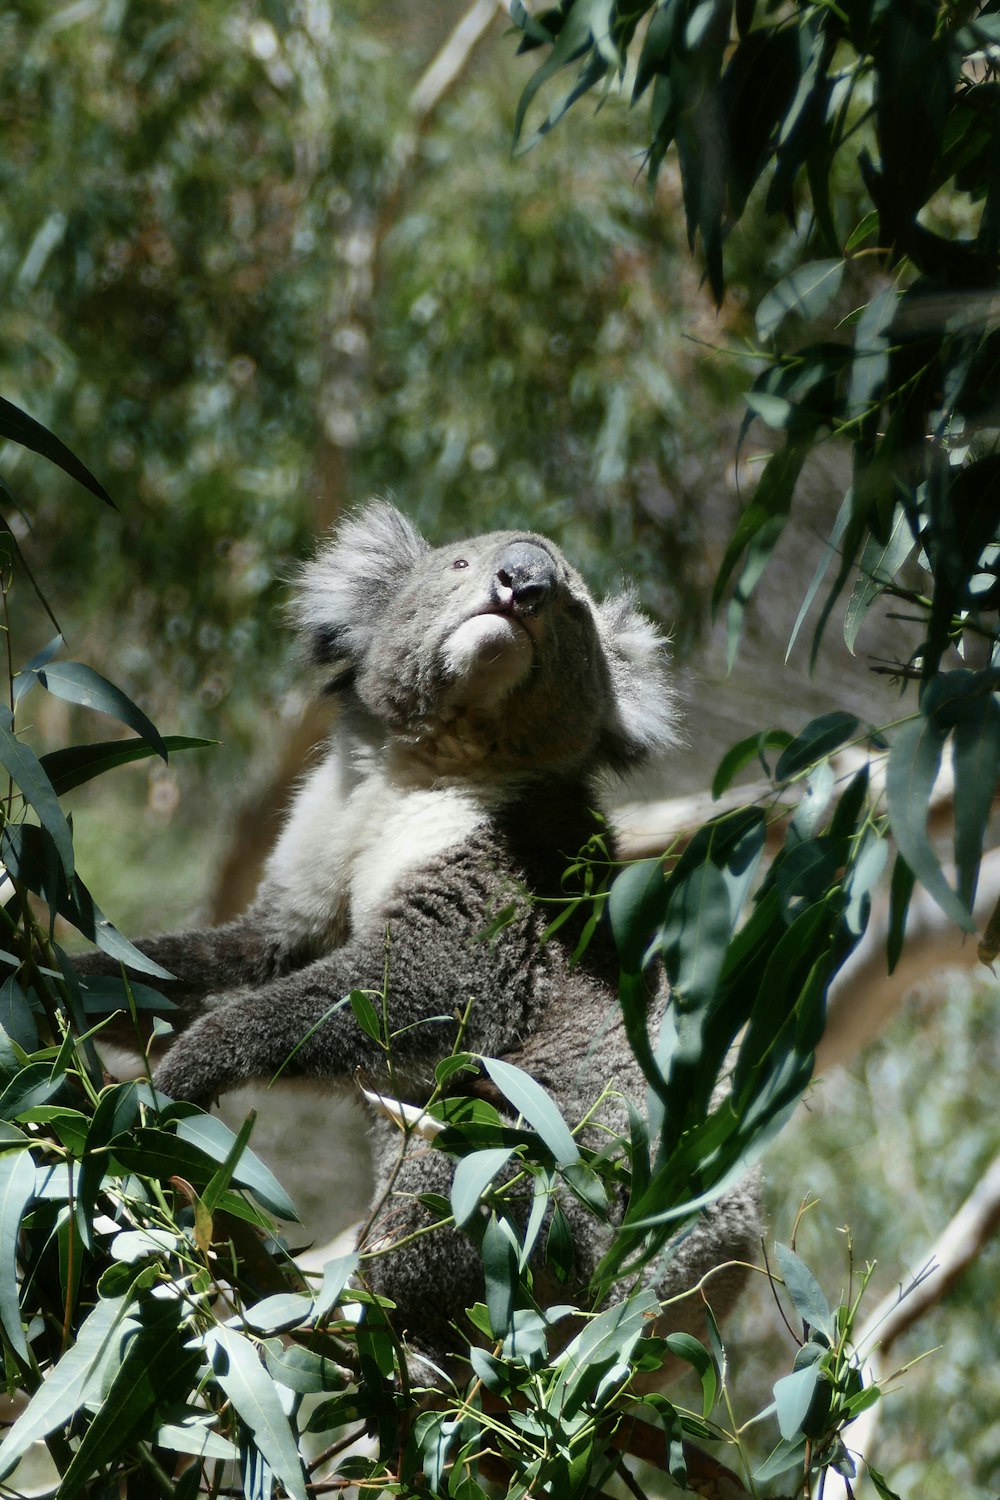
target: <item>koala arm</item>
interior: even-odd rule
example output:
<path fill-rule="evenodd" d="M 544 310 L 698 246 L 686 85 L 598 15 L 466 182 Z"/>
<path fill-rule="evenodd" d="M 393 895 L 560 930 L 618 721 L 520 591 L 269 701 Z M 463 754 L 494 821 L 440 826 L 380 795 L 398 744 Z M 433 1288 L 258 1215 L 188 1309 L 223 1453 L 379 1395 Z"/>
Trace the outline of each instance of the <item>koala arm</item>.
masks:
<path fill-rule="evenodd" d="M 471 998 L 475 1002 L 465 1043 L 474 1050 L 508 1050 L 541 1000 L 534 915 L 527 909 L 491 943 L 482 939 L 496 903 L 496 880 L 489 871 L 479 880 L 452 857 L 446 877 L 416 879 L 404 898 L 386 910 L 383 918 L 357 933 L 346 945 L 298 969 L 206 1002 L 204 1013 L 173 1046 L 157 1072 L 156 1085 L 172 1097 L 207 1105 L 217 1094 L 252 1079 L 269 1080 L 286 1062 L 288 1075 L 349 1081 L 359 1069 L 383 1087 L 391 1081 L 384 1049 L 360 1028 L 349 1006 L 337 1004 L 355 988 L 380 996 L 388 973 L 386 1009 L 395 1087 L 425 1089 L 435 1062 L 451 1050 L 457 1031 L 457 1018 Z"/>
<path fill-rule="evenodd" d="M 266 915 L 254 906 L 246 914 L 219 928 L 181 932 L 139 939 L 136 945 L 142 953 L 174 976 L 167 981 L 126 966 L 128 979 L 148 985 L 162 993 L 176 1007 L 164 1012 L 177 1032 L 184 1030 L 202 1013 L 207 995 L 257 982 L 278 967 L 277 944 L 269 939 Z M 73 967 L 85 991 L 88 978 L 119 979 L 123 970 L 119 960 L 99 949 L 72 958 Z M 128 1050 L 135 1049 L 137 1040 L 131 1016 L 123 1009 L 102 1027 L 102 1038 Z M 154 1010 L 140 1011 L 141 1031 L 146 1032 Z"/>

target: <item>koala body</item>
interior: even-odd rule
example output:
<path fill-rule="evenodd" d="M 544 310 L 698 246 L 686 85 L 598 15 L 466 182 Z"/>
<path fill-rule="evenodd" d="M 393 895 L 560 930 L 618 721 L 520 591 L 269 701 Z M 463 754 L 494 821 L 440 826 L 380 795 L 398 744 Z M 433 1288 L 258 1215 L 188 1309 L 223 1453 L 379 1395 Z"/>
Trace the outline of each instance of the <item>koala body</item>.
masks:
<path fill-rule="evenodd" d="M 342 701 L 333 739 L 299 790 L 250 911 L 225 927 L 147 940 L 143 948 L 177 978 L 163 989 L 178 1002 L 181 1033 L 157 1071 L 156 1084 L 170 1096 L 204 1104 L 230 1087 L 279 1072 L 366 1087 L 420 1108 L 433 1088 L 435 1065 L 452 1051 L 468 1007 L 462 1049 L 516 1062 L 548 1089 L 572 1126 L 609 1086 L 612 1091 L 588 1128 L 623 1129 L 622 1094 L 641 1102 L 646 1086 L 626 1041 L 617 1003 L 617 962 L 610 934 L 600 927 L 577 963 L 570 962 L 583 916 L 543 941 L 567 867 L 596 830 L 602 777 L 631 768 L 671 741 L 673 715 L 662 640 L 626 596 L 598 605 L 552 541 L 529 533 L 500 531 L 432 550 L 394 508 L 380 503 L 347 521 L 303 573 L 295 611 L 313 659 Z M 475 1246 L 447 1227 L 365 1263 L 369 1284 L 398 1304 L 397 1329 L 438 1359 L 456 1346 L 463 1309 L 482 1295 L 482 1270 Z M 373 1121 L 377 1202 L 392 1181 L 367 1243 L 388 1245 L 430 1222 L 418 1194 L 447 1193 L 452 1169 L 449 1158 L 417 1141 L 399 1169 L 400 1132 L 379 1117 Z M 735 1191 L 702 1217 L 671 1260 L 657 1288 L 665 1298 L 689 1286 L 718 1264 L 749 1255 L 759 1226 L 753 1185 Z M 393 1064 L 341 1001 L 351 990 L 384 991 Z M 587 1282 L 609 1231 L 570 1201 L 578 1284 Z M 711 1300 L 722 1311 L 738 1290 L 739 1273 L 722 1272 Z M 683 1303 L 672 1327 L 695 1326 L 699 1309 Z M 503 911 L 507 920 L 489 940 L 483 936 Z"/>

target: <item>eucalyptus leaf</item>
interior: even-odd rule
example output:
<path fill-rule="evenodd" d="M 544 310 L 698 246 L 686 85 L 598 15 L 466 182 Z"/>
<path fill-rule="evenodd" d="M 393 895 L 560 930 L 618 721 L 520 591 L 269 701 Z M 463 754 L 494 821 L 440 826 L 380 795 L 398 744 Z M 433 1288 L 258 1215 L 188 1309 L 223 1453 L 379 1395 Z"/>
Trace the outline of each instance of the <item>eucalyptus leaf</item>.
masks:
<path fill-rule="evenodd" d="M 206 1346 L 211 1356 L 217 1380 L 251 1434 L 258 1450 L 293 1500 L 308 1500 L 305 1479 L 296 1441 L 272 1378 L 259 1360 L 254 1346 L 233 1329 L 217 1325 L 206 1333 Z"/>
<path fill-rule="evenodd" d="M 495 1148 L 474 1152 L 459 1161 L 452 1182 L 450 1200 L 456 1225 L 461 1228 L 469 1221 L 478 1208 L 488 1187 L 510 1159 L 513 1153 L 512 1148 Z"/>
<path fill-rule="evenodd" d="M 516 1110 L 536 1131 L 551 1151 L 558 1165 L 566 1165 L 580 1159 L 580 1153 L 575 1141 L 552 1098 L 528 1073 L 512 1064 L 496 1059 L 484 1057 L 482 1063 L 492 1080 Z"/>
<path fill-rule="evenodd" d="M 927 831 L 929 803 L 939 770 L 947 732 L 937 719 L 920 714 L 898 730 L 889 754 L 885 783 L 890 824 L 900 852 L 908 867 L 946 914 L 966 931 L 975 931 L 975 925 L 968 908 L 947 883 Z"/>
<path fill-rule="evenodd" d="M 23 1331 L 19 1301 L 19 1287 L 17 1259 L 18 1239 L 22 1217 L 35 1192 L 36 1175 L 31 1156 L 26 1150 L 13 1150 L 0 1155 L 0 1323 L 8 1340 L 22 1361 L 28 1362 L 28 1350 Z"/>
<path fill-rule="evenodd" d="M 69 661 L 52 663 L 34 670 L 39 682 L 53 695 L 78 705 L 91 708 L 117 719 L 131 728 L 164 760 L 168 758 L 166 746 L 159 732 L 147 716 L 116 686 L 84 663 Z"/>
<path fill-rule="evenodd" d="M 88 1400 L 95 1399 L 97 1379 L 109 1357 L 113 1361 L 124 1333 L 130 1295 L 126 1294 L 112 1299 L 100 1300 L 80 1326 L 75 1341 L 52 1370 L 9 1430 L 0 1448 L 0 1476 L 7 1477 L 31 1446 L 67 1423 Z"/>

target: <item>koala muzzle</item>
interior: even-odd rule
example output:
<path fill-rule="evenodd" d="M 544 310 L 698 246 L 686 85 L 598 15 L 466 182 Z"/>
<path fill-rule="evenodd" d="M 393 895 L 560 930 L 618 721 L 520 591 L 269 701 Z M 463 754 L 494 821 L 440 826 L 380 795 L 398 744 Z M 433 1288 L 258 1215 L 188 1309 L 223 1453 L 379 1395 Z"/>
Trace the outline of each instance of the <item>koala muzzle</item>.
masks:
<path fill-rule="evenodd" d="M 544 549 L 530 542 L 515 542 L 504 548 L 497 558 L 492 588 L 493 599 L 503 611 L 517 614 L 534 615 L 543 607 L 556 588 L 557 574 L 553 559 Z"/>

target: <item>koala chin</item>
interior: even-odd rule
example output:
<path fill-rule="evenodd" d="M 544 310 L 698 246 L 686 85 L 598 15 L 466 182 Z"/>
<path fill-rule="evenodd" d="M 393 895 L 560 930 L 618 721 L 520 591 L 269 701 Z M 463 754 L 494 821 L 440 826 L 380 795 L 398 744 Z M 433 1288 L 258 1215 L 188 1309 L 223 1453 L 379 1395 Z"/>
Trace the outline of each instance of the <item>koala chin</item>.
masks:
<path fill-rule="evenodd" d="M 157 1071 L 156 1085 L 170 1096 L 203 1104 L 242 1082 L 298 1075 L 356 1092 L 358 1083 L 419 1110 L 433 1089 L 435 1066 L 454 1049 L 465 1010 L 464 1050 L 514 1061 L 547 1088 L 572 1126 L 590 1112 L 586 1138 L 595 1145 L 627 1127 L 624 1097 L 642 1103 L 646 1086 L 627 1044 L 617 1002 L 617 961 L 611 934 L 601 926 L 575 962 L 583 915 L 548 935 L 567 866 L 600 826 L 602 788 L 608 773 L 627 772 L 672 743 L 674 712 L 663 639 L 627 593 L 599 603 L 551 540 L 531 533 L 501 530 L 432 549 L 394 507 L 380 502 L 345 520 L 301 572 L 291 614 L 339 709 L 326 753 L 303 779 L 249 911 L 223 927 L 148 939 L 139 946 L 177 978 L 163 988 L 180 1008 L 170 1013 L 180 1033 Z M 469 1343 L 464 1309 L 483 1296 L 481 1259 L 469 1239 L 447 1226 L 417 1235 L 432 1222 L 420 1196 L 449 1192 L 450 1158 L 418 1141 L 397 1168 L 402 1138 L 395 1124 L 372 1115 L 378 1211 L 368 1244 L 407 1243 L 364 1264 L 369 1285 L 395 1302 L 397 1331 L 438 1361 Z M 666 1300 L 716 1269 L 708 1293 L 718 1314 L 736 1299 L 743 1276 L 726 1263 L 751 1256 L 759 1225 L 756 1184 L 750 1180 L 705 1212 L 654 1282 Z M 563 1207 L 574 1237 L 573 1287 L 552 1287 L 560 1303 L 584 1287 L 611 1233 L 567 1194 Z M 382 993 L 393 1045 L 391 1079 L 383 1051 L 340 1002 L 353 989 Z M 696 1328 L 701 1301 L 696 1295 L 671 1308 L 670 1328 Z M 649 1003 L 653 1014 L 667 1003 L 663 984 L 651 974 Z M 83 970 L 107 973 L 108 961 L 95 954 Z"/>

